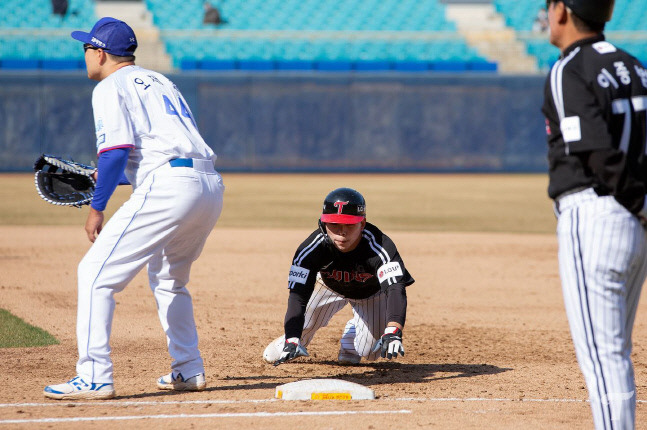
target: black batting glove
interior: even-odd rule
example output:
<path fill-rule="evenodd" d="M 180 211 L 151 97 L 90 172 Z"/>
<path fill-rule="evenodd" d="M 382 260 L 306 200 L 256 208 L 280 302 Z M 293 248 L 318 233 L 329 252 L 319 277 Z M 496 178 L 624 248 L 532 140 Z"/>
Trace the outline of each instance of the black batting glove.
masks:
<path fill-rule="evenodd" d="M 294 337 L 285 340 L 284 347 L 281 355 L 279 359 L 275 361 L 273 365 L 277 366 L 281 364 L 295 359 L 301 356 L 310 356 L 305 348 L 306 347 L 301 346 L 299 338 Z"/>
<path fill-rule="evenodd" d="M 402 332 L 399 328 L 390 326 L 386 328 L 384 333 L 379 340 L 373 350 L 373 352 L 380 351 L 382 358 L 397 358 L 398 354 L 404 355 L 404 348 L 402 342 Z"/>

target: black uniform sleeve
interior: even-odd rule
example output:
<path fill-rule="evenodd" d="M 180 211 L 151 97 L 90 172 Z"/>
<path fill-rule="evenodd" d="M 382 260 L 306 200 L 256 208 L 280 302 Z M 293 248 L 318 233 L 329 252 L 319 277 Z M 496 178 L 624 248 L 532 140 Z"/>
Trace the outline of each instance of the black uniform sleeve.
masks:
<path fill-rule="evenodd" d="M 309 294 L 304 290 L 291 290 L 288 299 L 288 304 L 284 322 L 284 327 L 286 338 L 287 339 L 294 337 L 300 338 L 301 336 L 304 324 L 304 317 L 307 304 L 314 288 L 312 288 Z"/>
<path fill-rule="evenodd" d="M 407 301 L 406 286 L 413 284 L 414 280 L 406 268 L 394 242 L 373 225 L 369 225 L 367 229 L 367 238 L 371 244 L 371 248 L 375 251 L 378 257 L 375 261 L 377 262 L 376 275 L 382 290 L 387 294 L 387 322 L 395 321 L 404 326 L 406 318 Z"/>
<path fill-rule="evenodd" d="M 405 286 L 413 284 L 414 280 L 406 268 L 396 246 L 389 236 L 383 233 L 375 226 L 367 223 L 367 227 L 365 228 L 364 235 L 368 241 L 371 248 L 376 254 L 374 270 L 382 291 L 395 284 L 401 284 Z"/>
<path fill-rule="evenodd" d="M 309 299 L 313 292 L 317 274 L 327 254 L 327 246 L 323 235 L 317 229 L 304 241 L 300 244 L 295 253 L 290 270 L 288 280 L 288 287 L 290 291 L 286 313 L 284 321 L 284 326 L 286 338 L 296 337 L 300 338 L 302 332 L 306 307 Z"/>
<path fill-rule="evenodd" d="M 563 116 L 560 120 L 559 126 L 564 140 L 566 144 L 568 153 L 574 153 L 602 149 L 608 149 L 613 147 L 613 140 L 608 128 L 601 102 L 595 92 L 591 91 L 591 82 L 575 68 L 564 68 L 564 78 L 553 89 L 558 112 L 563 108 Z"/>
<path fill-rule="evenodd" d="M 405 325 L 407 305 L 406 287 L 402 284 L 395 284 L 386 289 L 387 299 L 387 322 L 396 322 L 403 326 Z"/>

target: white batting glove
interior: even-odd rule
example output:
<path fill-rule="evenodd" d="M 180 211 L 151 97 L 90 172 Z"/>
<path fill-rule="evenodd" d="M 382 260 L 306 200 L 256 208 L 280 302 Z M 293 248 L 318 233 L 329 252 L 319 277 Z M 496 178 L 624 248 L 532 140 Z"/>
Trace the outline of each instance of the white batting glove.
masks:
<path fill-rule="evenodd" d="M 402 342 L 402 332 L 399 328 L 390 326 L 386 328 L 384 333 L 374 348 L 372 352 L 381 351 L 381 357 L 390 359 L 393 358 L 397 358 L 398 354 L 404 355 L 404 348 Z"/>
<path fill-rule="evenodd" d="M 279 359 L 274 362 L 274 366 L 277 366 L 281 364 L 292 360 L 301 356 L 309 356 L 307 350 L 300 343 L 300 339 L 295 337 L 293 338 L 285 339 L 284 347 Z"/>

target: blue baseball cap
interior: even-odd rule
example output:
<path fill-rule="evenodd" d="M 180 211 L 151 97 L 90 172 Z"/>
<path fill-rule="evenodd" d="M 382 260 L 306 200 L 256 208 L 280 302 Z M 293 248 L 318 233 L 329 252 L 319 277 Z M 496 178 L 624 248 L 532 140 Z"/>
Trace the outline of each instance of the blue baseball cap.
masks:
<path fill-rule="evenodd" d="M 75 39 L 102 49 L 106 52 L 118 56 L 132 56 L 138 46 L 135 34 L 131 27 L 123 21 L 110 17 L 104 17 L 97 22 L 89 33 L 81 31 L 73 31 L 70 36 Z"/>

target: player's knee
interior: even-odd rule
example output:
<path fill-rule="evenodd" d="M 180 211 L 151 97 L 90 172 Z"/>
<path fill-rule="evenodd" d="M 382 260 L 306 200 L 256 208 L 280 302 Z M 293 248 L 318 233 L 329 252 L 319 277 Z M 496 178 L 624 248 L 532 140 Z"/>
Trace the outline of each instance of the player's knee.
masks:
<path fill-rule="evenodd" d="M 94 266 L 90 261 L 87 255 L 81 260 L 78 266 L 77 271 L 77 278 L 80 285 L 84 285 L 92 278 L 96 271 L 93 267 Z"/>

